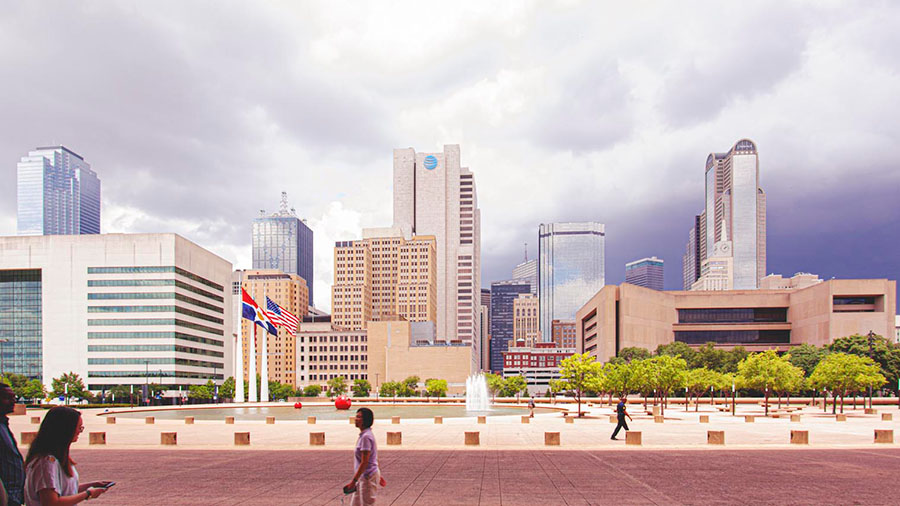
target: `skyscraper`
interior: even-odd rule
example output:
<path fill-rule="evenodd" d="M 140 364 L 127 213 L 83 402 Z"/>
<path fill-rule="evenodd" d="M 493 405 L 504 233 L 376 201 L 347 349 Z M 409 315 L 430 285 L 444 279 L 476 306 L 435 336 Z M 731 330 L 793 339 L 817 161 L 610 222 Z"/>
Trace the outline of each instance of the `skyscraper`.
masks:
<path fill-rule="evenodd" d="M 460 166 L 460 149 L 458 145 L 445 145 L 442 153 L 420 153 L 411 148 L 394 150 L 393 170 L 394 186 L 393 214 L 394 226 L 409 231 L 414 235 L 430 235 L 436 238 L 437 278 L 437 310 L 436 333 L 439 340 L 473 343 L 473 370 L 480 364 L 480 344 L 478 337 L 480 297 L 480 213 L 473 173 L 467 168 Z"/>
<path fill-rule="evenodd" d="M 689 233 L 688 240 L 683 258 L 683 290 L 690 290 L 693 284 L 698 278 L 700 274 L 700 265 L 703 257 L 700 252 L 704 250 L 705 241 L 701 242 L 701 237 L 705 237 L 704 216 L 700 215 L 696 215 L 694 219 L 694 224 Z"/>
<path fill-rule="evenodd" d="M 595 222 L 583 222 L 581 223 L 561 223 L 541 224 L 539 228 L 539 291 L 541 318 L 541 333 L 547 340 L 551 335 L 551 324 L 553 320 L 573 320 L 577 310 L 605 285 L 605 225 Z"/>
<path fill-rule="evenodd" d="M 313 287 L 314 281 L 313 231 L 308 227 L 305 221 L 298 218 L 294 208 L 289 208 L 286 192 L 282 192 L 279 211 L 267 216 L 264 211 L 260 211 L 261 216 L 253 221 L 252 232 L 252 269 L 275 269 L 287 274 L 296 274 L 303 278 L 307 285 L 310 305 L 314 305 Z"/>
<path fill-rule="evenodd" d="M 625 267 L 625 282 L 636 285 L 662 291 L 664 284 L 664 261 L 654 256 L 649 258 L 645 258 L 635 261 L 627 263 Z"/>
<path fill-rule="evenodd" d="M 489 370 L 490 364 L 490 307 L 491 293 L 490 289 L 481 288 L 480 293 L 480 311 L 481 333 L 480 337 L 481 359 L 481 370 Z"/>
<path fill-rule="evenodd" d="M 38 147 L 22 158 L 17 166 L 17 229 L 19 235 L 75 235 L 100 233 L 100 179 L 81 156 L 63 146 Z"/>
<path fill-rule="evenodd" d="M 749 139 L 741 139 L 726 153 L 712 153 L 708 156 L 705 169 L 706 193 L 702 228 L 703 232 L 700 262 L 713 255 L 716 239 L 722 236 L 722 228 L 725 228 L 726 235 L 733 243 L 733 259 L 734 289 L 756 289 L 766 270 L 766 197 L 759 185 L 759 164 L 757 146 Z"/>
<path fill-rule="evenodd" d="M 513 307 L 513 336 L 514 346 L 518 346 L 517 342 L 522 341 L 526 347 L 532 347 L 542 340 L 539 328 L 539 303 L 538 298 L 530 293 L 520 295 L 514 300 Z"/>
<path fill-rule="evenodd" d="M 530 294 L 530 284 L 521 280 L 506 280 L 492 283 L 490 299 L 491 308 L 490 329 L 490 370 L 495 373 L 503 372 L 503 354 L 508 348 L 509 342 L 514 336 L 514 302 L 522 294 Z"/>
<path fill-rule="evenodd" d="M 512 272 L 512 279 L 518 279 L 528 281 L 531 285 L 531 292 L 533 295 L 537 295 L 538 287 L 538 264 L 537 260 L 526 260 L 515 267 Z"/>

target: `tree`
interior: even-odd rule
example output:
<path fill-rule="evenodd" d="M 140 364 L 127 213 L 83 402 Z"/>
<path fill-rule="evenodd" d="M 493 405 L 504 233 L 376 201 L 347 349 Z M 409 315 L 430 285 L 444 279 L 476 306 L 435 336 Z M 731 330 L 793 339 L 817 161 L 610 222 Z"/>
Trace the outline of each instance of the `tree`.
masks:
<path fill-rule="evenodd" d="M 728 351 L 723 351 L 723 363 L 720 372 L 727 373 L 737 373 L 739 363 L 749 356 L 749 352 L 742 346 L 737 346 Z"/>
<path fill-rule="evenodd" d="M 825 388 L 831 391 L 835 401 L 840 395 L 841 403 L 841 411 L 843 414 L 844 400 L 845 396 L 849 394 L 871 386 L 876 388 L 884 384 L 886 380 L 881 373 L 879 365 L 869 358 L 841 352 L 836 352 L 827 356 L 819 362 L 809 379 L 810 385 L 814 388 Z M 836 409 L 836 401 L 833 407 L 833 413 Z"/>
<path fill-rule="evenodd" d="M 562 381 L 565 388 L 573 392 L 577 401 L 579 417 L 583 416 L 581 409 L 582 397 L 585 391 L 590 389 L 599 390 L 603 388 L 600 384 L 602 375 L 602 369 L 601 365 L 595 362 L 595 358 L 588 353 L 580 354 L 576 353 L 560 362 L 560 381 Z"/>
<path fill-rule="evenodd" d="M 277 381 L 269 380 L 269 395 L 271 400 L 285 400 L 289 397 L 293 395 L 294 391 L 291 385 L 281 383 Z"/>
<path fill-rule="evenodd" d="M 83 382 L 79 375 L 73 372 L 63 374 L 58 378 L 53 378 L 51 386 L 54 397 L 64 396 L 67 404 L 69 398 L 74 398 L 80 401 L 90 397 L 90 393 L 87 391 Z"/>
<path fill-rule="evenodd" d="M 426 395 L 430 397 L 442 397 L 446 396 L 447 391 L 448 387 L 447 381 L 442 379 L 426 379 L 425 383 L 426 387 Z"/>
<path fill-rule="evenodd" d="M 163 386 L 155 383 L 150 383 L 148 387 L 148 392 L 150 397 L 157 397 L 157 395 L 161 395 L 167 388 Z"/>
<path fill-rule="evenodd" d="M 842 352 L 870 358 L 880 365 L 882 372 L 890 382 L 891 387 L 896 387 L 900 378 L 900 345 L 893 343 L 881 336 L 873 333 L 871 338 L 867 335 L 854 334 L 850 336 L 839 338 L 829 345 L 828 350 L 834 352 Z"/>
<path fill-rule="evenodd" d="M 365 379 L 355 379 L 353 383 L 352 390 L 354 397 L 364 397 L 368 396 L 371 389 L 370 383 Z"/>
<path fill-rule="evenodd" d="M 714 388 L 720 384 L 721 380 L 721 373 L 707 369 L 706 367 L 702 367 L 688 370 L 685 374 L 685 385 L 689 396 L 693 396 L 697 398 L 695 405 L 695 411 L 699 410 L 699 399 L 702 394 Z"/>
<path fill-rule="evenodd" d="M 769 392 L 779 387 L 784 380 L 785 364 L 790 365 L 785 357 L 781 357 L 773 350 L 768 350 L 764 352 L 751 354 L 738 364 L 738 375 L 743 385 L 748 388 L 765 391 L 765 415 L 768 416 L 768 406 Z"/>
<path fill-rule="evenodd" d="M 215 385 L 212 380 L 208 380 L 206 384 L 198 385 L 189 385 L 189 398 L 194 399 L 205 400 L 212 399 Z"/>
<path fill-rule="evenodd" d="M 26 398 L 24 392 L 29 380 L 26 376 L 14 373 L 7 373 L 2 377 L 0 377 L 0 381 L 9 385 L 18 398 Z"/>
<path fill-rule="evenodd" d="M 504 386 L 505 393 L 510 396 L 515 395 L 518 403 L 521 392 L 528 390 L 527 389 L 527 382 L 525 378 L 520 375 L 516 375 L 505 379 Z"/>
<path fill-rule="evenodd" d="M 108 392 L 111 396 L 114 402 L 116 401 L 121 402 L 134 402 L 134 396 L 130 385 L 116 385 L 109 388 Z"/>
<path fill-rule="evenodd" d="M 391 381 L 386 381 L 381 384 L 379 391 L 379 395 L 382 397 L 390 397 L 395 398 L 397 395 L 401 385 L 397 382 Z"/>
<path fill-rule="evenodd" d="M 411 397 L 416 395 L 418 390 L 418 383 L 420 382 L 420 378 L 417 376 L 409 376 L 403 380 L 400 384 L 399 390 L 397 395 L 403 397 Z"/>
<path fill-rule="evenodd" d="M 727 351 L 717 348 L 713 342 L 708 342 L 697 350 L 692 367 L 696 368 L 700 367 L 704 367 L 710 370 L 723 373 L 727 358 L 726 360 Z"/>
<path fill-rule="evenodd" d="M 21 397 L 34 401 L 35 400 L 40 400 L 45 398 L 47 394 L 47 390 L 40 380 L 36 379 L 32 379 L 24 386 Z"/>
<path fill-rule="evenodd" d="M 814 370 L 819 361 L 829 352 L 825 349 L 819 348 L 808 343 L 804 343 L 796 347 L 792 348 L 786 356 L 789 362 L 793 365 L 802 369 L 805 376 L 809 376 Z"/>
<path fill-rule="evenodd" d="M 333 378 L 328 380 L 327 383 L 329 391 L 329 396 L 334 397 L 344 394 L 347 390 L 347 384 L 346 379 L 342 376 L 337 376 Z"/>
<path fill-rule="evenodd" d="M 488 389 L 492 396 L 492 401 L 495 400 L 496 395 L 501 392 L 504 388 L 505 384 L 504 379 L 500 375 L 489 373 L 485 374 L 486 384 Z"/>
<path fill-rule="evenodd" d="M 322 386 L 316 384 L 306 386 L 303 390 L 303 396 L 308 397 L 319 397 L 322 391 Z"/>
<path fill-rule="evenodd" d="M 667 401 L 671 392 L 683 386 L 685 372 L 687 369 L 687 361 L 679 355 L 674 356 L 665 354 L 647 360 L 651 363 L 651 374 L 650 379 L 653 383 L 661 402 L 661 414 L 664 414 L 664 410 L 667 405 Z"/>
<path fill-rule="evenodd" d="M 625 347 L 620 350 L 617 356 L 622 359 L 626 364 L 636 360 L 641 360 L 649 358 L 652 356 L 648 349 L 637 347 Z"/>
<path fill-rule="evenodd" d="M 666 345 L 661 345 L 656 348 L 656 356 L 665 356 L 680 357 L 685 360 L 686 366 L 693 364 L 696 360 L 697 352 L 684 342 L 676 341 Z"/>
<path fill-rule="evenodd" d="M 233 376 L 229 376 L 229 377 L 225 379 L 220 387 L 219 392 L 219 397 L 227 399 L 234 399 L 235 393 L 235 379 Z"/>

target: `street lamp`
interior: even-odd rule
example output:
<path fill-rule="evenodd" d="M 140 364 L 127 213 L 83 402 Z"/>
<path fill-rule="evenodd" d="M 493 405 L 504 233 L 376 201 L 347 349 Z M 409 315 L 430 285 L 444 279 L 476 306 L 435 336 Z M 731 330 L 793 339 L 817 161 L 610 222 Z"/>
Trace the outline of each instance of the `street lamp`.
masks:
<path fill-rule="evenodd" d="M 375 387 L 376 395 L 376 399 L 378 399 L 379 398 L 378 381 L 380 375 L 379 373 L 375 373 L 376 377 L 376 383 Z"/>
<path fill-rule="evenodd" d="M 867 336 L 869 358 L 874 361 L 874 351 L 873 349 L 876 335 L 871 329 Z M 871 383 L 868 387 L 869 401 L 869 408 L 871 409 L 873 406 L 872 392 L 872 388 Z"/>

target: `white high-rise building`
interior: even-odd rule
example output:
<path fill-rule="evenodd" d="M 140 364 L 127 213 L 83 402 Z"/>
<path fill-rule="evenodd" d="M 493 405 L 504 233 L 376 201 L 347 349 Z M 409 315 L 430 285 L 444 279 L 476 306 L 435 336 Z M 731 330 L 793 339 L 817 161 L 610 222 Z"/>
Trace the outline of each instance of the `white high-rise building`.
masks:
<path fill-rule="evenodd" d="M 460 165 L 460 149 L 458 145 L 445 145 L 442 153 L 419 153 L 412 148 L 394 149 L 393 174 L 394 191 L 393 210 L 393 225 L 408 230 L 415 235 L 433 235 L 436 239 L 437 263 L 437 309 L 436 334 L 439 341 L 471 343 L 473 348 L 473 370 L 481 367 L 481 355 L 479 335 L 480 285 L 480 215 L 473 172 Z"/>
<path fill-rule="evenodd" d="M 529 282 L 531 286 L 531 292 L 533 295 L 537 295 L 538 287 L 538 262 L 536 259 L 530 260 L 526 260 L 513 268 L 512 275 L 512 279 L 525 280 Z"/>

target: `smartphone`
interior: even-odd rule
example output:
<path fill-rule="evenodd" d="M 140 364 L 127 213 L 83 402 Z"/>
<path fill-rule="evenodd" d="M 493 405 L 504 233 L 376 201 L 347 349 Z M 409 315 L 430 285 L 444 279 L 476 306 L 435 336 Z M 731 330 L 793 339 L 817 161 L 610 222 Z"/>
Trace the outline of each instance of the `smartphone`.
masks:
<path fill-rule="evenodd" d="M 102 487 L 103 488 L 107 490 L 112 487 L 117 483 L 115 482 L 109 482 L 109 483 Z"/>
<path fill-rule="evenodd" d="M 353 493 L 356 492 L 356 487 L 354 486 L 352 487 L 348 486 L 344 486 L 343 489 L 344 494 L 348 495 Z"/>

